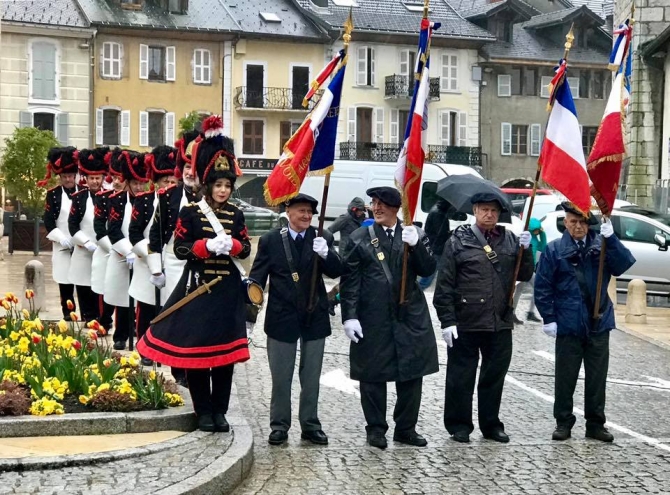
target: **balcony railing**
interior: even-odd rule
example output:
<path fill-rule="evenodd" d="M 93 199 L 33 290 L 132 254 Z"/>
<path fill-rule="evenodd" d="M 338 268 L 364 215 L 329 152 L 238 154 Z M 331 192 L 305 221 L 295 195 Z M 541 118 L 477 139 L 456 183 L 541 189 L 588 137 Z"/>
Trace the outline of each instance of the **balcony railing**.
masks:
<path fill-rule="evenodd" d="M 320 91 L 310 100 L 308 108 L 303 108 L 302 103 L 304 95 L 301 91 L 296 91 L 291 88 L 280 88 L 266 87 L 258 89 L 254 89 L 244 86 L 242 87 L 237 87 L 234 98 L 234 104 L 237 109 L 259 109 L 292 110 L 311 111 L 319 100 L 323 92 Z"/>
<path fill-rule="evenodd" d="M 385 78 L 385 99 L 410 99 L 413 97 L 415 84 L 414 78 L 408 77 L 410 76 L 394 74 Z M 430 78 L 429 85 L 429 99 L 433 101 L 440 99 L 440 77 Z"/>
<path fill-rule="evenodd" d="M 349 141 L 340 143 L 339 158 L 345 160 L 357 160 L 383 162 L 396 162 L 402 145 L 393 143 L 383 143 L 357 142 Z M 429 152 L 426 158 L 427 162 L 458 164 L 480 169 L 482 164 L 481 147 L 444 146 L 440 145 L 428 145 Z"/>

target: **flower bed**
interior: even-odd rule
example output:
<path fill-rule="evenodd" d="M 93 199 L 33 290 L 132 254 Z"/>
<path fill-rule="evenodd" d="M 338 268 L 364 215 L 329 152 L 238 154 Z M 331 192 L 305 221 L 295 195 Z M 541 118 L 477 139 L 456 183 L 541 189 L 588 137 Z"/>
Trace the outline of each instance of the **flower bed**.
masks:
<path fill-rule="evenodd" d="M 34 309 L 32 290 L 25 293 L 31 308 L 19 311 L 15 294 L 7 293 L 0 303 L 6 311 L 6 316 L 0 319 L 0 416 L 29 414 L 38 415 L 63 414 L 69 410 L 64 404 L 73 404 L 75 399 L 89 411 L 123 412 L 161 409 L 183 405 L 177 386 L 155 371 L 142 369 L 139 356 L 135 351 L 126 357 L 115 351 L 100 337 L 106 332 L 95 320 L 82 327 L 75 312 L 70 314 L 71 322 L 62 321 L 45 326 Z M 73 308 L 72 302 L 68 301 L 68 306 Z"/>

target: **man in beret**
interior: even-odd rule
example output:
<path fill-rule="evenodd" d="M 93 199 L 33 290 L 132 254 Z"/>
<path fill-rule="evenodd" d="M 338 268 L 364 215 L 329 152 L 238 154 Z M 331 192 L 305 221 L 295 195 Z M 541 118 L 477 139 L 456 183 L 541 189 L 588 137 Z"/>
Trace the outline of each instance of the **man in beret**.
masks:
<path fill-rule="evenodd" d="M 387 382 L 395 382 L 397 395 L 393 416 L 395 423 L 394 440 L 408 445 L 424 446 L 428 443 L 416 430 L 421 400 L 423 376 L 438 372 L 437 346 L 426 300 L 417 283 L 417 276 L 429 276 L 435 269 L 436 263 L 432 256 L 428 239 L 422 231 L 413 225 L 403 226 L 397 217 L 401 202 L 400 193 L 393 187 L 375 187 L 365 193 L 372 198 L 374 225 L 361 227 L 351 234 L 344 250 L 344 271 L 340 284 L 342 318 L 346 335 L 350 340 L 350 377 L 360 382 L 361 404 L 366 421 L 367 443 L 382 450 L 388 446 L 385 434 L 388 429 L 386 418 Z M 403 254 L 406 245 L 410 251 L 406 280 L 405 303 L 400 305 L 401 294 Z"/>
<path fill-rule="evenodd" d="M 267 338 L 267 352 L 272 381 L 272 391 L 270 409 L 270 445 L 279 445 L 287 441 L 291 422 L 291 386 L 295 368 L 297 343 L 300 339 L 300 353 L 299 376 L 301 386 L 299 417 L 302 433 L 301 438 L 319 445 L 325 445 L 329 442 L 318 418 L 319 381 L 321 374 L 325 340 L 331 333 L 327 294 L 322 275 L 337 279 L 341 273 L 341 260 L 334 248 L 332 235 L 326 230 L 320 238 L 315 228 L 311 226 L 312 216 L 317 213 L 317 200 L 305 194 L 299 194 L 285 203 L 289 227 L 273 229 L 260 237 L 258 251 L 249 276 L 264 288 L 270 279 L 270 286 L 264 328 Z M 317 270 L 317 284 L 313 307 L 309 309 L 312 276 L 315 265 Z M 318 256 L 318 264 L 314 263 L 314 256 Z"/>
<path fill-rule="evenodd" d="M 445 396 L 444 423 L 453 440 L 463 443 L 469 442 L 469 435 L 474 429 L 472 417 L 472 400 L 480 352 L 482 361 L 478 385 L 478 417 L 479 427 L 484 437 L 505 444 L 509 439 L 499 418 L 500 405 L 505 377 L 511 361 L 512 350 L 513 309 L 509 304 L 510 293 L 515 284 L 514 273 L 519 245 L 525 247 L 517 280 L 529 281 L 533 274 L 533 259 L 529 248 L 531 237 L 529 232 L 523 232 L 519 238 L 497 224 L 500 214 L 506 207 L 494 193 L 479 193 L 471 198 L 475 220 L 475 225 L 462 225 L 455 229 L 445 246 L 438 275 L 433 302 L 442 326 L 442 334 L 448 348 Z"/>
<path fill-rule="evenodd" d="M 564 225 L 566 229 L 562 237 L 549 243 L 540 260 L 535 279 L 535 303 L 544 323 L 543 330 L 547 335 L 555 339 L 555 390 L 554 415 L 557 426 L 552 436 L 553 440 L 567 440 L 576 421 L 573 411 L 573 397 L 582 361 L 585 369 L 585 401 L 586 437 L 606 442 L 613 442 L 613 436 L 605 427 L 606 418 L 604 413 L 609 355 L 609 333 L 615 326 L 613 303 L 608 296 L 607 289 L 611 276 L 619 276 L 635 264 L 635 259 L 614 233 L 611 221 L 607 219 L 600 227 L 600 236 L 588 227 L 598 223 L 592 214 L 585 215 L 570 203 L 566 202 L 561 205 L 565 211 Z M 607 239 L 598 317 L 593 319 L 600 255 L 603 239 Z"/>

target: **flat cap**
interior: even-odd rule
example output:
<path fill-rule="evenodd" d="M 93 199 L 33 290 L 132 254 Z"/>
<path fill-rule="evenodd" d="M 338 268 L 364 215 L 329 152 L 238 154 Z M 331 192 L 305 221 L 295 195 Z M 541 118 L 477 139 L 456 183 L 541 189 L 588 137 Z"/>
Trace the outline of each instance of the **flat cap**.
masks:
<path fill-rule="evenodd" d="M 381 186 L 379 187 L 374 187 L 367 190 L 366 193 L 370 198 L 376 198 L 383 203 L 391 207 L 400 207 L 402 203 L 401 196 L 397 189 L 389 186 Z"/>
<path fill-rule="evenodd" d="M 507 207 L 501 200 L 499 196 L 494 193 L 490 192 L 483 192 L 481 193 L 477 193 L 472 196 L 470 202 L 474 205 L 478 203 L 497 203 L 502 213 L 508 211 Z"/>
<path fill-rule="evenodd" d="M 285 206 L 289 207 L 295 204 L 306 203 L 311 205 L 313 214 L 318 214 L 317 208 L 318 202 L 315 198 L 303 193 L 299 193 L 299 194 L 285 202 Z"/>
<path fill-rule="evenodd" d="M 588 221 L 588 225 L 598 225 L 598 219 L 593 215 L 589 212 L 584 213 L 576 208 L 574 204 L 568 201 L 564 201 L 557 207 L 557 211 L 558 210 L 562 209 L 569 213 L 571 213 L 587 219 Z"/>

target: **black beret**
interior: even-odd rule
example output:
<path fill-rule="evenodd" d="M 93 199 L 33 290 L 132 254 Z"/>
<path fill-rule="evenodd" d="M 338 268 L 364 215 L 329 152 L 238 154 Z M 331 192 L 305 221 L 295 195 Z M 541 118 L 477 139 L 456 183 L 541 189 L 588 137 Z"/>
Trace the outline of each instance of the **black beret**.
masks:
<path fill-rule="evenodd" d="M 300 193 L 299 194 L 290 199 L 285 202 L 285 206 L 289 207 L 295 204 L 303 203 L 307 203 L 311 205 L 313 214 L 318 214 L 317 208 L 318 202 L 316 199 L 306 194 Z"/>
<path fill-rule="evenodd" d="M 568 201 L 564 201 L 557 207 L 557 211 L 558 210 L 562 209 L 569 213 L 571 213 L 587 219 L 589 225 L 598 225 L 598 219 L 593 215 L 589 212 L 584 213 L 577 208 L 576 208 L 574 204 Z"/>
<path fill-rule="evenodd" d="M 483 192 L 481 193 L 477 193 L 472 196 L 470 202 L 474 205 L 478 203 L 491 203 L 496 202 L 499 206 L 502 213 L 508 211 L 507 207 L 501 200 L 499 196 L 494 193 L 490 192 Z"/>
<path fill-rule="evenodd" d="M 397 189 L 389 186 L 381 186 L 379 187 L 374 187 L 367 190 L 366 193 L 370 198 L 376 198 L 383 203 L 391 207 L 400 207 L 402 203 L 401 196 Z"/>

